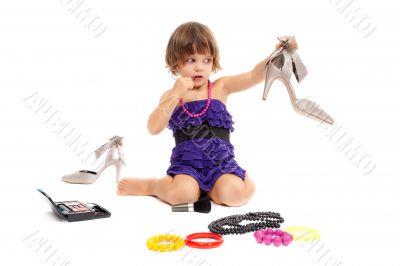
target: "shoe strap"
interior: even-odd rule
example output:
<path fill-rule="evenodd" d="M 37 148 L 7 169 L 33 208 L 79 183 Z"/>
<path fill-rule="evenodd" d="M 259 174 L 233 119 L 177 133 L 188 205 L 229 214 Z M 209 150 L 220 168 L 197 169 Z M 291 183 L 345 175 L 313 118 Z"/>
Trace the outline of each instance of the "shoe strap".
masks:
<path fill-rule="evenodd" d="M 302 61 L 297 53 L 298 52 L 295 52 L 291 54 L 291 56 L 293 64 L 293 73 L 294 73 L 296 78 L 299 83 L 305 78 L 308 73 L 306 68 Z"/>
<path fill-rule="evenodd" d="M 117 150 L 119 159 L 124 166 L 125 164 L 125 157 L 123 149 L 123 137 L 117 136 L 113 136 L 113 137 L 109 139 L 109 142 L 104 144 L 95 151 L 95 155 L 97 160 L 104 152 L 108 150 L 109 151 L 107 155 L 106 162 L 106 164 L 110 164 L 112 163 L 114 151 Z"/>
<path fill-rule="evenodd" d="M 292 37 L 285 41 L 282 37 L 277 39 L 282 43 L 282 47 L 275 53 L 271 57 L 267 64 L 273 64 L 277 67 L 281 69 L 284 77 L 289 81 L 293 72 L 298 82 L 302 81 L 308 73 L 308 72 L 305 66 L 296 51 L 291 48 L 291 43 L 295 37 Z"/>

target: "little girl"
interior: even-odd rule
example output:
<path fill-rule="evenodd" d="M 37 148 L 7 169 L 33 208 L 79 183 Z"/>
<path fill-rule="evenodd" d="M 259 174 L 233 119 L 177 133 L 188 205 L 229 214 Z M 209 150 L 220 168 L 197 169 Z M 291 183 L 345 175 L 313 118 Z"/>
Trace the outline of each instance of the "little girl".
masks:
<path fill-rule="evenodd" d="M 117 194 L 122 195 L 152 195 L 170 204 L 191 203 L 199 199 L 201 192 L 206 193 L 215 203 L 230 206 L 239 206 L 245 204 L 254 193 L 255 187 L 244 169 L 240 167 L 234 159 L 234 148 L 229 140 L 229 134 L 234 130 L 232 118 L 226 108 L 228 95 L 248 89 L 265 80 L 265 66 L 269 58 L 265 59 L 255 66 L 253 70 L 239 75 L 222 77 L 213 82 L 208 81 L 211 75 L 221 68 L 219 62 L 219 51 L 212 32 L 205 25 L 195 22 L 189 22 L 181 25 L 172 33 L 166 51 L 166 63 L 172 74 L 179 77 L 172 88 L 164 92 L 160 99 L 159 104 L 151 114 L 148 120 L 148 131 L 154 135 L 158 134 L 167 127 L 173 131 L 176 145 L 173 149 L 170 160 L 171 164 L 167 171 L 167 176 L 160 179 L 152 178 L 147 179 L 133 178 L 124 178 L 119 182 Z M 297 49 L 295 41 L 292 48 Z"/>

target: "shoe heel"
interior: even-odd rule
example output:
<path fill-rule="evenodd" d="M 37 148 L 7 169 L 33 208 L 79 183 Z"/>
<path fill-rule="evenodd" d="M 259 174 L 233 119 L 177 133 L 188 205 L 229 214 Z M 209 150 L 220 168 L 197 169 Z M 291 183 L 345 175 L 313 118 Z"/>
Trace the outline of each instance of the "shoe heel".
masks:
<path fill-rule="evenodd" d="M 279 75 L 279 73 L 274 65 L 270 64 L 268 64 L 266 73 L 266 77 L 265 81 L 264 90 L 262 98 L 264 100 L 266 100 L 267 97 L 273 82 L 274 82 Z"/>
<path fill-rule="evenodd" d="M 116 179 L 117 184 L 118 183 L 120 179 L 121 172 L 123 165 L 123 164 L 120 160 L 116 160 L 118 161 L 115 161 Z"/>
<path fill-rule="evenodd" d="M 266 100 L 267 97 L 270 90 L 270 88 L 272 84 L 272 80 L 266 80 L 264 87 L 264 91 L 263 93 L 262 100 Z"/>

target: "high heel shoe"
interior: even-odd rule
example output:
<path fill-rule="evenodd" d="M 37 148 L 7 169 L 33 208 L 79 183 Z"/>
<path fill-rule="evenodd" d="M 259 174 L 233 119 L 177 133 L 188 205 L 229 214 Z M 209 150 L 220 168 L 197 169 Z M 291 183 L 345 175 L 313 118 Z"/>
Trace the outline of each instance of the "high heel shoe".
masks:
<path fill-rule="evenodd" d="M 101 167 L 98 171 L 81 170 L 72 174 L 66 175 L 61 178 L 65 182 L 79 184 L 90 184 L 94 183 L 97 179 L 108 166 L 114 165 L 116 172 L 116 182 L 119 182 L 119 177 L 121 172 L 121 168 L 125 165 L 125 157 L 123 151 L 123 137 L 115 136 L 108 140 L 110 141 L 103 145 L 95 151 L 96 160 L 105 152 L 108 150 L 105 160 Z M 118 155 L 118 158 L 113 158 L 116 151 Z"/>
<path fill-rule="evenodd" d="M 303 80 L 308 73 L 303 63 L 295 50 L 290 47 L 295 37 L 291 37 L 286 40 L 282 38 L 278 38 L 282 45 L 280 48 L 274 51 L 266 65 L 266 76 L 262 100 L 266 100 L 268 94 L 273 82 L 278 79 L 284 84 L 288 91 L 292 106 L 296 112 L 321 122 L 329 124 L 333 124 L 334 120 L 316 103 L 308 99 L 297 99 L 290 81 L 293 72 L 299 84 Z"/>

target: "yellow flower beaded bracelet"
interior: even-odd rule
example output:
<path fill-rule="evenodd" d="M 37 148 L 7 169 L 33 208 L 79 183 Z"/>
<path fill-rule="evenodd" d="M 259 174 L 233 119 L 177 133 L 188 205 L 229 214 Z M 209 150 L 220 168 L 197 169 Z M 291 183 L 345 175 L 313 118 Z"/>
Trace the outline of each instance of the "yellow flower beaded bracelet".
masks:
<path fill-rule="evenodd" d="M 182 248 L 185 244 L 185 240 L 181 237 L 176 235 L 165 234 L 165 235 L 161 234 L 149 238 L 146 243 L 149 250 L 158 251 L 162 252 L 169 251 L 167 252 L 178 250 Z"/>

